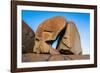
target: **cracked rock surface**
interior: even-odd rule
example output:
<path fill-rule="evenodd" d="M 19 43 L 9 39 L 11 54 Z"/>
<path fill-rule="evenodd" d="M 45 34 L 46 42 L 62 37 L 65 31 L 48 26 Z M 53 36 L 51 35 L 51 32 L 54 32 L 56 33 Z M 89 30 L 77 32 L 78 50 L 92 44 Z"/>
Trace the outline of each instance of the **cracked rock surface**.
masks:
<path fill-rule="evenodd" d="M 84 59 L 82 60 L 88 59 L 91 57 L 88 55 L 63 55 L 61 54 L 57 55 L 43 54 L 36 54 L 32 53 L 28 53 L 26 54 L 21 55 L 24 56 L 22 58 L 22 62 L 33 62 L 46 61 L 58 61 L 71 60 L 81 60 Z"/>

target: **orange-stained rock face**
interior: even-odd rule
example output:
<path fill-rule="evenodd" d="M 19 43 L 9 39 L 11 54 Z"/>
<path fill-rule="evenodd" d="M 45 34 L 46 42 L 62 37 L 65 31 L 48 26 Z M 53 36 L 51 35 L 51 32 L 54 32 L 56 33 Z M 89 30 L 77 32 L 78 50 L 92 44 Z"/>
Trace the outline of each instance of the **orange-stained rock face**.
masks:
<path fill-rule="evenodd" d="M 55 40 L 60 31 L 65 27 L 66 21 L 64 17 L 58 16 L 56 17 L 54 17 L 45 21 L 41 24 L 39 26 L 37 29 L 36 34 L 36 38 L 40 40 L 46 41 L 51 40 Z"/>

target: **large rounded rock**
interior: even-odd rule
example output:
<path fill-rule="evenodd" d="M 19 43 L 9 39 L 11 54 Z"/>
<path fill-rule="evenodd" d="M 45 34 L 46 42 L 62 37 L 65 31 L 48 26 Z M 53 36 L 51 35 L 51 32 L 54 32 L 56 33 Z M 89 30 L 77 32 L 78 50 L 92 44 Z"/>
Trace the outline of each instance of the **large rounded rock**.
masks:
<path fill-rule="evenodd" d="M 35 45 L 33 49 L 33 52 L 40 53 L 46 53 L 55 54 L 59 54 L 57 50 L 49 50 L 52 49 L 51 44 L 47 42 L 51 42 L 55 40 L 60 32 L 62 31 L 60 30 L 64 30 L 63 29 L 66 25 L 66 21 L 64 17 L 59 16 L 55 16 L 57 17 L 54 17 L 45 21 L 41 24 L 38 26 L 35 36 Z"/>

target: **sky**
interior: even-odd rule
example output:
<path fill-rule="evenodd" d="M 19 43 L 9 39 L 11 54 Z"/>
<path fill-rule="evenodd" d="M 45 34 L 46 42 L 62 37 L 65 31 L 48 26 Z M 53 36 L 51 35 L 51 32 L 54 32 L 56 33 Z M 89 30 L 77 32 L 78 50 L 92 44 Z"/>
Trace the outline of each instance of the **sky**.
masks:
<path fill-rule="evenodd" d="M 22 14 L 22 20 L 28 25 L 29 25 L 30 28 L 35 32 L 36 32 L 36 30 L 39 24 L 40 24 L 44 21 L 55 16 L 64 16 L 65 17 L 67 21 L 73 21 L 75 23 L 80 35 L 81 41 L 81 45 L 83 53 L 84 54 L 89 54 L 90 52 L 90 14 L 88 13 L 81 13 L 77 12 L 79 13 L 75 12 L 55 12 L 45 11 L 41 11 L 27 10 L 22 10 L 21 16 Z M 57 43 L 57 41 L 55 41 L 52 46 L 54 49 L 56 47 Z"/>

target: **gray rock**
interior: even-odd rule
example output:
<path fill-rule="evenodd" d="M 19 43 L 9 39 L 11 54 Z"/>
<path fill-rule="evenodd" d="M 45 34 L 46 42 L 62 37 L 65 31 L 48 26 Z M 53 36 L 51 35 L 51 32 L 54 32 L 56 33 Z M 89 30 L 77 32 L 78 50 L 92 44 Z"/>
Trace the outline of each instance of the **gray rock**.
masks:
<path fill-rule="evenodd" d="M 43 61 L 47 61 L 50 55 L 51 54 L 38 54 L 30 53 L 26 53 L 28 54 L 23 54 L 22 61 L 23 62 L 36 62 Z"/>
<path fill-rule="evenodd" d="M 70 60 L 81 60 L 90 59 L 90 56 L 88 55 L 66 55 L 64 56 L 67 61 L 69 57 Z"/>
<path fill-rule="evenodd" d="M 34 43 L 35 35 L 34 31 L 23 21 L 22 22 L 22 53 L 29 53 L 33 52 Z"/>
<path fill-rule="evenodd" d="M 52 55 L 49 59 L 49 61 L 59 61 L 64 60 L 64 57 L 61 55 Z"/>

